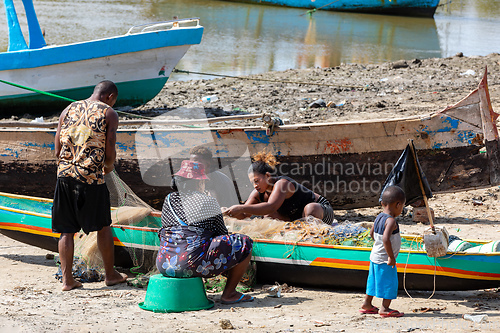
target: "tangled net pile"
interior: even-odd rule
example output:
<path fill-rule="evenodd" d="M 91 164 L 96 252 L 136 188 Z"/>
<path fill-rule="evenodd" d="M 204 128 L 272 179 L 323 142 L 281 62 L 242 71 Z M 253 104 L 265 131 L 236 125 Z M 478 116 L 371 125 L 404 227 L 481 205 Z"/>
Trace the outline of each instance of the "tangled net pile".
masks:
<path fill-rule="evenodd" d="M 327 225 L 320 220 L 310 216 L 303 220 L 298 220 L 290 222 L 286 222 L 265 218 L 248 221 L 239 221 L 235 220 L 228 221 L 230 231 L 245 234 L 253 238 L 277 240 L 291 242 L 309 242 L 317 244 L 360 246 L 370 247 L 374 244 L 370 236 L 370 229 L 365 227 L 364 223 L 351 223 L 347 221 L 341 224 L 335 223 L 332 225 Z"/>
<path fill-rule="evenodd" d="M 373 222 L 363 222 L 353 223 L 346 221 L 339 223 L 335 220 L 333 225 L 327 225 L 320 220 L 310 216 L 303 220 L 298 220 L 290 222 L 285 222 L 267 218 L 257 218 L 250 220 L 246 220 L 226 219 L 226 224 L 230 232 L 242 233 L 256 239 L 266 239 L 282 241 L 293 243 L 304 242 L 308 242 L 316 244 L 337 245 L 372 248 L 374 241 L 369 233 Z M 417 237 L 409 238 L 402 238 L 401 249 L 424 250 L 422 239 L 417 239 Z"/>
<path fill-rule="evenodd" d="M 87 282 L 97 282 L 104 281 L 105 277 L 101 270 L 96 268 L 89 268 L 85 262 L 78 258 L 74 260 L 72 270 L 72 274 L 74 278 L 78 281 L 86 283 Z M 56 279 L 60 280 L 62 283 L 62 270 L 58 261 L 59 267 L 58 271 L 55 275 Z"/>

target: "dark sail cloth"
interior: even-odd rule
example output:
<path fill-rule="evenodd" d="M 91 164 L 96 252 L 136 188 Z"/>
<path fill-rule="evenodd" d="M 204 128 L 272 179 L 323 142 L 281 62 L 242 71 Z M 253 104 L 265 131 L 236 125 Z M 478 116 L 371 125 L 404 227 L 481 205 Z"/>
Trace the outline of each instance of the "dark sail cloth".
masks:
<path fill-rule="evenodd" d="M 161 244 L 157 257 L 156 265 L 161 274 L 172 277 L 211 277 L 216 276 L 232 268 L 245 259 L 251 254 L 253 241 L 247 235 L 235 234 L 229 235 L 224 225 L 219 205 L 215 199 L 200 192 L 194 192 L 187 194 L 175 192 L 166 197 L 162 212 L 162 227 L 159 233 Z"/>

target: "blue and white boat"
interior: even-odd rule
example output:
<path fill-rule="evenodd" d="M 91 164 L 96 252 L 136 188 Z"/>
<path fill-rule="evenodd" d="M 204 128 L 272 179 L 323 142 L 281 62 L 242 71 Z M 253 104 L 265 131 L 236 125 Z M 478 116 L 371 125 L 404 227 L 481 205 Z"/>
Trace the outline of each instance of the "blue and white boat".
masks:
<path fill-rule="evenodd" d="M 433 17 L 440 0 L 225 0 L 235 2 L 243 2 L 261 4 L 282 6 L 289 7 L 304 8 L 312 10 L 324 10 L 344 12 L 352 12 L 391 15 L 396 15 L 422 17 Z"/>
<path fill-rule="evenodd" d="M 13 0 L 4 0 L 9 30 L 9 42 L 7 52 L 0 53 L 0 80 L 60 95 L 75 100 L 86 98 L 90 95 L 95 84 L 103 80 L 111 80 L 117 84 L 119 91 L 117 106 L 144 104 L 158 94 L 166 82 L 173 69 L 191 46 L 201 42 L 203 28 L 199 23 L 199 18 L 183 19 L 133 26 L 126 34 L 114 37 L 63 45 L 46 45 L 34 8 L 32 0 L 22 0 L 27 18 L 29 34 L 29 44 L 25 40 L 19 22 Z M 68 102 L 0 82 L 0 115 L 8 115 L 62 110 Z"/>

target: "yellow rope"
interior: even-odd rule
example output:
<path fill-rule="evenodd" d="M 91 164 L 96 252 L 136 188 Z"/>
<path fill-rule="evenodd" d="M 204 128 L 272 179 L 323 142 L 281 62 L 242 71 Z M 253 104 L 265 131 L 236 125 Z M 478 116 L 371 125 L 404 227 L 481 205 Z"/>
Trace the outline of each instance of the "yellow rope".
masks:
<path fill-rule="evenodd" d="M 412 240 L 410 244 L 410 248 L 408 252 L 407 260 L 405 265 L 403 279 L 403 286 L 406 293 L 409 297 L 409 298 L 413 300 L 413 298 L 409 293 L 406 288 L 406 272 L 409 259 L 414 241 L 419 237 L 415 236 Z M 433 285 L 433 289 L 432 293 L 427 299 L 427 300 L 431 299 L 434 295 L 436 290 L 437 260 L 435 256 L 434 258 L 434 266 Z"/>

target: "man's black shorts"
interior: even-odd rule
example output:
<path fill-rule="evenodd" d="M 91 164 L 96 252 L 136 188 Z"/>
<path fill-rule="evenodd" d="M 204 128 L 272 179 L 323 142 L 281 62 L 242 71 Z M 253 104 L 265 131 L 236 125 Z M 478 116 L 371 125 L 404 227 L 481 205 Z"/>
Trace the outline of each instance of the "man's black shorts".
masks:
<path fill-rule="evenodd" d="M 52 212 L 52 231 L 58 233 L 74 233 L 79 232 L 81 228 L 87 234 L 93 231 L 100 231 L 103 227 L 111 225 L 110 201 L 109 194 L 106 184 L 98 185 L 88 185 L 71 178 L 58 178 L 55 191 Z"/>

